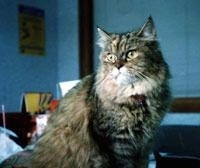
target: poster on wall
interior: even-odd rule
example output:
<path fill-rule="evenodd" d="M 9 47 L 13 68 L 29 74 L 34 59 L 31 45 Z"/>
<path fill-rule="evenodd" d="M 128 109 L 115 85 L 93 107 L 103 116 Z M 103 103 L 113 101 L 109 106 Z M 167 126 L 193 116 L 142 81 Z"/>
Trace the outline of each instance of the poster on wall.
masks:
<path fill-rule="evenodd" d="M 20 53 L 28 55 L 32 55 L 41 56 L 45 55 L 45 29 L 44 25 L 45 25 L 44 20 L 45 15 L 44 10 L 37 8 L 23 5 L 19 5 L 19 30 L 19 47 Z"/>

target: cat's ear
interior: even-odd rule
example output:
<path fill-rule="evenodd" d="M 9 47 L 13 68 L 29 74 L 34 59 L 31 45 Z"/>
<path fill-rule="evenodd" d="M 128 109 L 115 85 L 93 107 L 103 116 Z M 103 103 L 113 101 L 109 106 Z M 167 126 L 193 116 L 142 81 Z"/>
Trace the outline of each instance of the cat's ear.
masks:
<path fill-rule="evenodd" d="M 99 38 L 97 44 L 102 48 L 106 47 L 105 46 L 108 42 L 109 40 L 110 42 L 111 38 L 109 34 L 105 31 L 98 27 L 97 28 L 99 36 Z"/>
<path fill-rule="evenodd" d="M 156 40 L 156 31 L 155 27 L 154 22 L 151 16 L 150 16 L 145 23 L 141 28 L 137 34 L 138 36 L 146 39 L 147 40 Z"/>

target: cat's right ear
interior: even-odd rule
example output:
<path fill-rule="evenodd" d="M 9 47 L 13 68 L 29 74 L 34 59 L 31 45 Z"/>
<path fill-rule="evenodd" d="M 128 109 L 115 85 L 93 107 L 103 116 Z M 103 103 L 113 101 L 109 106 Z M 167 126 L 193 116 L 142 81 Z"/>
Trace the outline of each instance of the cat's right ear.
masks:
<path fill-rule="evenodd" d="M 108 42 L 109 40 L 110 42 L 111 38 L 107 32 L 98 27 L 97 26 L 98 35 L 99 33 L 99 38 L 97 44 L 102 48 L 106 47 L 105 46 Z"/>
<path fill-rule="evenodd" d="M 156 40 L 156 31 L 155 27 L 154 22 L 151 16 L 150 15 L 146 22 L 142 27 L 138 33 L 136 34 L 140 37 L 141 37 L 145 38 L 147 40 Z"/>

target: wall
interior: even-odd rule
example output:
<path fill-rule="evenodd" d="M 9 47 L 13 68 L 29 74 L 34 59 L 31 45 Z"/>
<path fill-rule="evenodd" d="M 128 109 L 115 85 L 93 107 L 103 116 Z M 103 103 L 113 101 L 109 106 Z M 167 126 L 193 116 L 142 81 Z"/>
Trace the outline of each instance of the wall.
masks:
<path fill-rule="evenodd" d="M 19 111 L 21 98 L 23 92 L 30 91 L 49 91 L 56 94 L 57 72 L 57 19 L 56 21 L 57 13 L 57 1 L 42 1 L 38 0 L 34 1 L 20 0 L 7 0 L 5 1 L 0 1 L 0 53 L 1 57 L 0 66 L 0 75 L 1 79 L 0 88 L 0 104 L 4 104 L 6 111 L 10 112 Z M 22 4 L 40 8 L 45 10 L 45 14 L 46 48 L 46 55 L 42 57 L 33 56 L 29 56 L 20 54 L 18 48 L 19 43 L 18 41 L 19 37 L 18 30 L 18 4 Z"/>
<path fill-rule="evenodd" d="M 60 82 L 70 80 L 74 80 L 79 78 L 79 56 L 78 35 L 78 0 L 58 0 L 58 81 Z"/>
<path fill-rule="evenodd" d="M 5 0 L 7 1 L 0 0 L 0 52 L 1 56 L 0 67 L 0 75 L 1 79 L 0 88 L 0 104 L 5 104 L 6 111 L 10 112 L 19 111 L 22 94 L 23 92 L 30 91 L 36 92 L 49 91 L 53 93 L 55 97 L 59 97 L 59 92 L 56 86 L 58 82 L 69 80 L 78 79 L 79 75 L 78 50 L 78 0 L 59 0 L 43 1 L 37 0 L 33 1 L 29 0 Z M 18 5 L 21 4 L 39 8 L 45 10 L 45 39 L 46 55 L 42 57 L 32 55 L 30 56 L 20 54 L 18 48 L 19 43 L 18 41 L 19 37 L 18 30 Z"/>
<path fill-rule="evenodd" d="M 176 0 L 178 1 L 170 0 L 167 1 L 163 0 L 156 0 L 152 1 L 146 0 L 128 0 L 124 1 L 118 0 L 100 0 L 94 0 L 94 33 L 97 38 L 96 25 L 103 28 L 108 31 L 113 32 L 118 32 L 129 31 L 139 27 L 145 22 L 146 18 L 150 15 L 152 16 L 155 22 L 157 29 L 158 36 L 164 56 L 170 66 L 172 74 L 172 78 L 171 83 L 174 96 L 200 96 L 200 77 L 199 73 L 200 71 L 199 66 L 200 54 L 199 40 L 200 34 L 199 11 L 200 1 L 196 0 Z M 96 67 L 98 63 L 98 55 L 99 49 L 95 44 L 95 59 L 94 63 Z"/>

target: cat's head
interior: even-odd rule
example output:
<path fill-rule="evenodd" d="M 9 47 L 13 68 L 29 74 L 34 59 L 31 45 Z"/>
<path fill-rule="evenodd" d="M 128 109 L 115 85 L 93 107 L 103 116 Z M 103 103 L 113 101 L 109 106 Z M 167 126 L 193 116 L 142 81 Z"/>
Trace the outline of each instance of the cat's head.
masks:
<path fill-rule="evenodd" d="M 101 47 L 100 60 L 101 63 L 100 68 L 102 78 L 108 78 L 114 81 L 119 85 L 128 85 L 143 81 L 144 80 L 148 81 L 150 79 L 155 79 L 159 76 L 165 78 L 168 73 L 167 70 L 167 66 L 163 59 L 162 55 L 160 51 L 157 39 L 155 26 L 153 20 L 150 16 L 145 23 L 141 28 L 136 31 L 118 34 L 114 33 L 108 33 L 102 29 L 98 28 L 99 36 L 98 45 Z"/>

